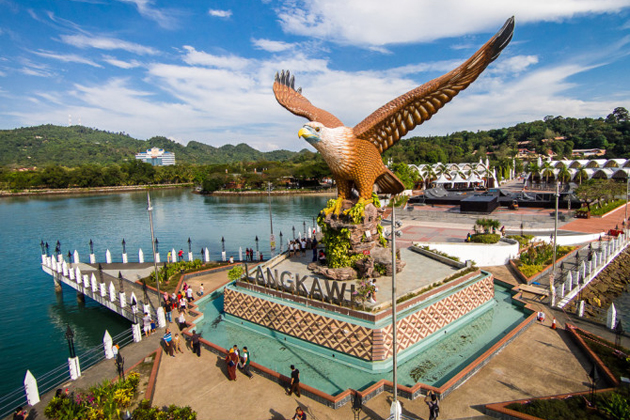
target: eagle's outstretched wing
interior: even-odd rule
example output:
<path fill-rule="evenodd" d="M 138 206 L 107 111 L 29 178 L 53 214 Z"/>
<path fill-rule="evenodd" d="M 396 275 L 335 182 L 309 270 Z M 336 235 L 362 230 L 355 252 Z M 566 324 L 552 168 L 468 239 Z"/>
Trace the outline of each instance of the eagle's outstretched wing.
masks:
<path fill-rule="evenodd" d="M 382 153 L 410 131 L 430 118 L 442 107 L 474 81 L 491 62 L 495 60 L 512 38 L 514 26 L 514 17 L 508 19 L 500 31 L 463 64 L 449 73 L 424 84 L 400 96 L 377 110 L 353 128 L 356 137 L 372 142 Z"/>
<path fill-rule="evenodd" d="M 301 94 L 301 87 L 296 91 L 294 88 L 294 77 L 290 75 L 290 72 L 282 70 L 281 74 L 276 73 L 273 88 L 274 93 L 277 100 L 281 105 L 292 113 L 306 118 L 310 121 L 320 122 L 325 126 L 329 128 L 343 127 L 343 123 L 333 115 L 328 112 L 314 106 Z"/>

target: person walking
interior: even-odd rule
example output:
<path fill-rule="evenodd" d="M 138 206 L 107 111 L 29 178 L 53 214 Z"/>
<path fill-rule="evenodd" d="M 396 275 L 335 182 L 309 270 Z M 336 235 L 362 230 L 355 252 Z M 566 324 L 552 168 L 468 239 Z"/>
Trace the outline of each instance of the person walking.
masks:
<path fill-rule="evenodd" d="M 172 305 L 169 297 L 169 301 L 165 302 L 164 308 L 166 321 L 167 320 L 170 324 L 172 321 Z"/>
<path fill-rule="evenodd" d="M 145 313 L 145 315 L 142 320 L 143 320 L 143 329 L 145 333 L 145 336 L 149 336 L 151 332 L 151 326 L 152 320 L 149 314 L 150 313 Z"/>
<path fill-rule="evenodd" d="M 173 350 L 172 336 L 170 331 L 167 327 L 166 329 L 163 338 L 166 353 L 172 357 L 175 357 Z"/>
<path fill-rule="evenodd" d="M 181 339 L 178 333 L 176 333 L 173 338 L 173 352 L 176 353 L 176 352 L 183 353 L 183 351 L 181 347 Z"/>
<path fill-rule="evenodd" d="M 295 392 L 295 393 L 299 398 L 301 396 L 300 391 L 299 385 L 300 379 L 300 373 L 298 369 L 293 365 L 290 366 L 291 372 L 291 376 L 290 387 L 286 395 L 290 395 Z"/>
<path fill-rule="evenodd" d="M 439 401 L 436 395 L 433 391 L 428 391 L 427 395 L 426 395 L 424 400 L 429 408 L 429 420 L 437 420 L 439 413 Z"/>
<path fill-rule="evenodd" d="M 187 298 L 188 302 L 190 302 L 194 301 L 194 294 L 192 288 L 193 287 L 188 287 L 188 289 L 186 291 Z"/>
<path fill-rule="evenodd" d="M 251 379 L 254 377 L 250 371 L 250 359 L 248 350 L 246 346 L 244 346 L 242 350 L 239 365 L 240 370 L 247 376 Z"/>
<path fill-rule="evenodd" d="M 233 380 L 236 381 L 236 370 L 238 361 L 238 356 L 234 349 L 235 348 L 231 348 L 227 355 L 225 359 L 227 366 L 229 380 Z"/>
<path fill-rule="evenodd" d="M 180 249 L 178 253 L 179 261 L 183 261 L 184 259 L 183 255 L 184 255 L 183 249 Z"/>
<path fill-rule="evenodd" d="M 179 315 L 178 319 L 179 327 L 180 331 L 181 331 L 187 327 L 185 316 L 183 312 L 182 311 Z"/>
<path fill-rule="evenodd" d="M 299 405 L 296 409 L 294 416 L 290 419 L 293 420 L 306 420 L 307 418 L 306 414 L 300 406 Z"/>
<path fill-rule="evenodd" d="M 197 333 L 195 329 L 192 332 L 192 336 L 191 340 L 192 344 L 192 349 L 193 353 L 200 357 L 200 334 Z"/>

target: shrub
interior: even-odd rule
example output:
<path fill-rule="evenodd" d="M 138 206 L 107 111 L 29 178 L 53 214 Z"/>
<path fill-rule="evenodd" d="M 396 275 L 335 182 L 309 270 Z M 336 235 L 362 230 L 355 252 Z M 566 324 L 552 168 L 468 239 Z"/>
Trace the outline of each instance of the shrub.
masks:
<path fill-rule="evenodd" d="M 540 272 L 544 269 L 544 266 L 540 265 L 522 265 L 518 267 L 520 272 L 527 278 L 529 278 Z"/>
<path fill-rule="evenodd" d="M 501 236 L 499 234 L 489 233 L 478 233 L 471 235 L 471 242 L 479 243 L 492 244 L 496 243 L 500 240 Z"/>
<path fill-rule="evenodd" d="M 228 279 L 232 281 L 240 279 L 245 273 L 244 269 L 242 266 L 238 265 L 228 271 Z"/>
<path fill-rule="evenodd" d="M 590 210 L 591 215 L 603 215 L 626 203 L 626 201 L 624 200 L 616 200 L 607 203 L 600 207 L 596 208 L 591 208 L 591 212 Z"/>
<path fill-rule="evenodd" d="M 506 238 L 513 239 L 519 242 L 519 248 L 523 248 L 527 246 L 531 241 L 534 237 L 533 235 L 510 235 Z"/>

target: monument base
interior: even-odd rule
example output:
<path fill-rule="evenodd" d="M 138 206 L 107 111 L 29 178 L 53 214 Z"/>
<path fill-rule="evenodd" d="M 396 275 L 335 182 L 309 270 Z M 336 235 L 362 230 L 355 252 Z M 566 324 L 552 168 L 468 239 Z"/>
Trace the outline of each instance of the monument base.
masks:
<path fill-rule="evenodd" d="M 323 212 L 317 220 L 324 234 L 322 242 L 326 245 L 327 265 L 310 264 L 308 268 L 315 273 L 336 280 L 351 280 L 359 278 L 378 277 L 382 275 L 391 276 L 393 272 L 392 252 L 382 234 L 381 220 L 384 210 L 371 203 L 365 205 L 357 204 L 357 200 L 344 200 L 339 214 Z M 396 273 L 401 272 L 405 265 L 397 253 L 396 264 Z"/>

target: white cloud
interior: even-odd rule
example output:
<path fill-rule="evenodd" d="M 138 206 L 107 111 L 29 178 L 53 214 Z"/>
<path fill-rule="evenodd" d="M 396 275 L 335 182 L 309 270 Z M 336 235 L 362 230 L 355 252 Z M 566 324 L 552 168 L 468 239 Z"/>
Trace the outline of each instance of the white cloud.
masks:
<path fill-rule="evenodd" d="M 250 62 L 249 60 L 232 54 L 228 55 L 219 56 L 196 50 L 196 49 L 190 46 L 183 46 L 186 53 L 183 59 L 188 65 L 199 65 L 227 69 L 237 70 L 242 69 L 248 66 Z"/>
<path fill-rule="evenodd" d="M 41 57 L 48 58 L 64 62 L 78 63 L 83 64 L 89 65 L 95 67 L 102 67 L 101 65 L 91 60 L 81 56 L 74 54 L 60 54 L 47 51 L 40 50 L 38 51 L 32 51 L 32 53 L 37 55 Z"/>
<path fill-rule="evenodd" d="M 171 29 L 178 25 L 175 17 L 176 13 L 172 10 L 166 11 L 153 7 L 154 1 L 150 0 L 117 0 L 126 3 L 134 4 L 141 16 L 154 21 L 164 28 Z"/>
<path fill-rule="evenodd" d="M 139 67 L 143 64 L 136 60 L 125 61 L 121 60 L 106 55 L 102 57 L 104 61 L 113 66 L 125 69 L 130 69 Z"/>
<path fill-rule="evenodd" d="M 224 18 L 226 19 L 231 17 L 232 15 L 232 11 L 230 10 L 220 10 L 210 9 L 208 12 L 209 15 L 215 17 Z"/>
<path fill-rule="evenodd" d="M 144 46 L 115 38 L 81 35 L 61 35 L 60 38 L 62 42 L 82 49 L 89 48 L 94 48 L 104 50 L 122 50 L 141 55 L 153 55 L 158 54 L 157 50 L 151 47 Z"/>
<path fill-rule="evenodd" d="M 498 30 L 504 21 L 511 16 L 516 16 L 518 22 L 558 21 L 580 15 L 592 13 L 614 13 L 629 6 L 628 0 L 565 0 L 561 1 L 535 0 L 524 2 L 520 0 L 443 0 L 439 1 L 427 0 L 395 0 L 386 2 L 379 0 L 287 0 L 278 11 L 278 16 L 285 31 L 292 34 L 320 38 L 343 44 L 367 46 L 380 46 L 399 43 L 430 42 L 439 39 L 477 33 L 492 33 Z"/>
<path fill-rule="evenodd" d="M 281 41 L 276 41 L 265 39 L 253 39 L 252 42 L 256 48 L 266 51 L 274 53 L 281 52 L 293 49 L 296 45 L 294 44 Z"/>

